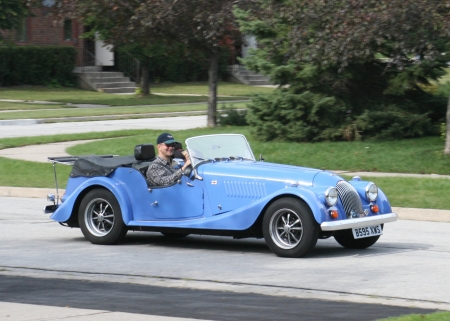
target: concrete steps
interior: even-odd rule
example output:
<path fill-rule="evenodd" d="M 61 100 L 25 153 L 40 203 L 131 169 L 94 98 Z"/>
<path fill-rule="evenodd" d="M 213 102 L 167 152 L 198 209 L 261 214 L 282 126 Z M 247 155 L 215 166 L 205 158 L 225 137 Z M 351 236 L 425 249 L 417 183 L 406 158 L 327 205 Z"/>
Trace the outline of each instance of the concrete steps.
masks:
<path fill-rule="evenodd" d="M 89 90 L 93 90 L 106 93 L 135 93 L 136 89 L 136 84 L 133 82 L 121 72 L 91 71 L 80 70 L 80 71 L 75 72 L 79 78 L 79 83 L 81 87 Z"/>
<path fill-rule="evenodd" d="M 234 79 L 241 83 L 249 85 L 258 86 L 268 85 L 272 85 L 274 84 L 270 82 L 270 78 L 246 69 L 245 68 L 244 66 L 240 65 L 231 65 L 233 66 L 229 66 L 229 69 L 230 73 Z"/>

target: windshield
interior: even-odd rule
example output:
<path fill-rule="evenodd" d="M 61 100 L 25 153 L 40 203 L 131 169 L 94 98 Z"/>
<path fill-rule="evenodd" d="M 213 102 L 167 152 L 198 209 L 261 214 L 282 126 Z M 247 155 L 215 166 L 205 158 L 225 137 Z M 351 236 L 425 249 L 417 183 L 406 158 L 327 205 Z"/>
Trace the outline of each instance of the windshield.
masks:
<path fill-rule="evenodd" d="M 200 136 L 187 139 L 186 142 L 187 148 L 190 155 L 194 167 L 198 164 L 205 161 L 219 161 L 243 159 L 255 160 L 254 156 L 246 139 L 245 136 L 237 134 L 221 134 L 219 135 L 212 135 Z"/>

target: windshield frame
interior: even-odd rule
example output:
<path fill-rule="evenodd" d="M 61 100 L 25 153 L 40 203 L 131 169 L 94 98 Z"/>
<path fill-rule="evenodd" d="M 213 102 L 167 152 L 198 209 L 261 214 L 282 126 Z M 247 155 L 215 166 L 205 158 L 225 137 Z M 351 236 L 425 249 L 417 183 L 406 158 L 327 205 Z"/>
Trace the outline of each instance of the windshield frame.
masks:
<path fill-rule="evenodd" d="M 200 165 L 204 163 L 214 162 L 221 161 L 241 161 L 245 160 L 256 161 L 252 150 L 245 136 L 241 134 L 213 134 L 207 135 L 197 136 L 186 139 L 185 144 L 194 169 Z M 209 142 L 215 138 L 220 141 L 226 142 L 227 135 L 230 139 L 230 144 L 234 143 L 233 142 L 232 138 L 236 138 L 235 143 L 239 143 L 242 150 L 230 155 L 223 156 L 218 153 L 217 157 L 205 157 L 202 152 L 209 153 L 214 149 L 214 145 L 211 146 L 211 149 L 205 149 L 203 150 L 194 144 L 195 141 L 204 140 L 205 142 Z M 242 153 L 246 155 L 238 155 L 238 153 Z M 217 150 L 221 147 L 217 145 Z"/>

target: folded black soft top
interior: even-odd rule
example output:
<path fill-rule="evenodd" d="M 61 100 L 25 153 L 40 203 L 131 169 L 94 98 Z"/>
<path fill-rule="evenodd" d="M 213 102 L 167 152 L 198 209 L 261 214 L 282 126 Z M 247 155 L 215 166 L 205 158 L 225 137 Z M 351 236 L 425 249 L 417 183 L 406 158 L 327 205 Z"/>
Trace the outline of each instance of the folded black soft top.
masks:
<path fill-rule="evenodd" d="M 90 156 L 85 156 L 81 157 L 78 157 L 75 161 L 71 172 L 70 177 L 85 177 L 106 176 L 113 172 L 116 168 L 124 166 L 130 166 L 137 161 L 134 156 L 118 156 L 112 157 Z"/>

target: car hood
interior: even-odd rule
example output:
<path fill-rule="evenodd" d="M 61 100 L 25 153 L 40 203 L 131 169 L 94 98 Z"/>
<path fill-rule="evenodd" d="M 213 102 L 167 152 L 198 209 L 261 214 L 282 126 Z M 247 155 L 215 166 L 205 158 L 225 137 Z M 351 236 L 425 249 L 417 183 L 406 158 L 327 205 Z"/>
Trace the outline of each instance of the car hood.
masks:
<path fill-rule="evenodd" d="M 303 186 L 335 186 L 338 181 L 343 179 L 330 172 L 317 169 L 290 165 L 279 164 L 266 162 L 246 161 L 226 161 L 224 162 L 218 162 L 203 164 L 199 166 L 199 174 L 213 178 L 215 177 L 224 179 L 263 180 L 286 183 L 296 183 Z"/>

